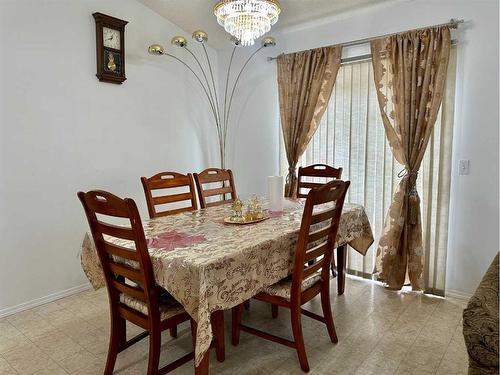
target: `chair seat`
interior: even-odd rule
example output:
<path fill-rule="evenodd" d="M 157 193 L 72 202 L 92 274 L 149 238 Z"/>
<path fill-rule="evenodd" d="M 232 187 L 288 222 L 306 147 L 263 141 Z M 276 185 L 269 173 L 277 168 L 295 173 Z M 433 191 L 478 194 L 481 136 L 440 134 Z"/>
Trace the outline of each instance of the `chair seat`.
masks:
<path fill-rule="evenodd" d="M 261 291 L 272 296 L 276 296 L 281 297 L 290 301 L 291 295 L 292 278 L 290 276 L 264 289 Z M 306 290 L 312 286 L 321 279 L 320 272 L 312 275 L 308 278 L 303 280 L 301 288 L 302 292 Z"/>
<path fill-rule="evenodd" d="M 160 320 L 164 320 L 168 319 L 185 312 L 183 306 L 173 297 L 165 290 L 160 294 L 159 299 Z M 144 315 L 148 315 L 148 309 L 146 303 L 122 293 L 120 296 L 120 302 L 129 307 L 144 314 Z"/>

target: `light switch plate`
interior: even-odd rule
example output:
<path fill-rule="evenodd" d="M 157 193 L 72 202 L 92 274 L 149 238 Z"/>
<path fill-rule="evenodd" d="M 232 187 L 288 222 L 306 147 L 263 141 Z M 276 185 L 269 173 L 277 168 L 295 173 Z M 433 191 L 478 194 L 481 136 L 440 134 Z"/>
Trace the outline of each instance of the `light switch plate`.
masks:
<path fill-rule="evenodd" d="M 469 175 L 470 173 L 470 160 L 460 160 L 459 163 L 459 175 Z"/>

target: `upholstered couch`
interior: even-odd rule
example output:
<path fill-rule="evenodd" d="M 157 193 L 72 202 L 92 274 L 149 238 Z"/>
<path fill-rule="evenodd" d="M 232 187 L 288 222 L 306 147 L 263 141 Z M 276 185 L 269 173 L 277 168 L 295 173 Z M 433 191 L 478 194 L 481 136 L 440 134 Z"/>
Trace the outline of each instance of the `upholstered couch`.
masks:
<path fill-rule="evenodd" d="M 465 342 L 469 356 L 469 375 L 484 374 L 499 374 L 499 255 L 497 254 L 482 280 L 479 286 L 469 302 L 463 313 L 463 331 Z"/>

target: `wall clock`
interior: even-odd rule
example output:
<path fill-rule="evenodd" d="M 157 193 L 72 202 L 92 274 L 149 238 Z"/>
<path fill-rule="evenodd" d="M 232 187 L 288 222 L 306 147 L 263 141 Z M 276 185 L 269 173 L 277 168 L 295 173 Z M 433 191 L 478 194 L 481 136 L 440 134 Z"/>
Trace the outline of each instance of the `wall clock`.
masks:
<path fill-rule="evenodd" d="M 96 25 L 96 38 L 97 76 L 100 81 L 109 82 L 119 84 L 123 83 L 126 79 L 125 74 L 125 49 L 124 37 L 125 25 L 129 22 L 96 12 L 93 15 Z"/>

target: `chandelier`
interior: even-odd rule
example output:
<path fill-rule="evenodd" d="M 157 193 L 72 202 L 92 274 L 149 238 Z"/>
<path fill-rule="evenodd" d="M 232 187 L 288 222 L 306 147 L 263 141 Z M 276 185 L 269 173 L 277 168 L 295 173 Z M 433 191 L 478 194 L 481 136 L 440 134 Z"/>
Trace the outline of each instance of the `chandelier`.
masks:
<path fill-rule="evenodd" d="M 217 18 L 218 23 L 230 34 L 239 40 L 243 46 L 253 45 L 255 40 L 271 30 L 271 28 L 278 20 L 281 9 L 278 0 L 221 0 L 214 6 L 214 14 Z"/>

